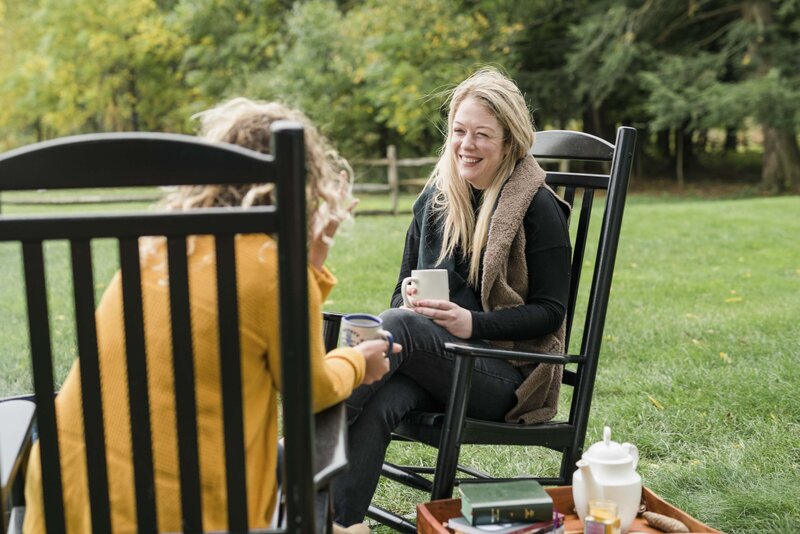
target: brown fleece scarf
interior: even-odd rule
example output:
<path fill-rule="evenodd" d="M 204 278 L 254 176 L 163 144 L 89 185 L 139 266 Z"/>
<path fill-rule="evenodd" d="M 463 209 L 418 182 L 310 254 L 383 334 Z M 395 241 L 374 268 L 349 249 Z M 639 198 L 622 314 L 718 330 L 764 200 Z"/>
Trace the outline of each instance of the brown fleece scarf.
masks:
<path fill-rule="evenodd" d="M 525 304 L 528 288 L 528 275 L 525 257 L 525 233 L 522 225 L 524 217 L 537 191 L 542 187 L 548 187 L 545 183 L 545 172 L 531 155 L 520 160 L 504 186 L 491 219 L 483 262 L 482 287 L 482 306 L 484 311 L 508 308 Z M 515 392 L 518 400 L 517 404 L 505 417 L 507 422 L 531 424 L 550 420 L 556 415 L 559 393 L 563 371 L 563 365 L 512 361 L 525 378 Z M 491 342 L 497 346 L 516 350 L 560 354 L 564 353 L 565 321 L 557 331 L 531 340 L 512 342 Z"/>

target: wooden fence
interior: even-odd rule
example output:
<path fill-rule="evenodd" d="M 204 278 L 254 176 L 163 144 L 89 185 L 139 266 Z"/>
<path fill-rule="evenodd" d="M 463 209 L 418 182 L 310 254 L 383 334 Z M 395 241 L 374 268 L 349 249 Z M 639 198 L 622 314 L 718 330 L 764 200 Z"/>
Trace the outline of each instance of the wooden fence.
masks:
<path fill-rule="evenodd" d="M 353 187 L 355 192 L 379 193 L 386 192 L 390 193 L 391 213 L 396 215 L 398 211 L 398 199 L 400 186 L 416 186 L 421 187 L 425 185 L 427 178 L 399 179 L 398 168 L 403 167 L 421 167 L 435 164 L 438 158 L 434 157 L 414 158 L 398 158 L 395 145 L 388 145 L 385 158 L 359 160 L 353 161 L 353 165 L 374 166 L 385 166 L 387 170 L 387 183 L 355 183 Z"/>
<path fill-rule="evenodd" d="M 353 188 L 355 192 L 372 193 L 390 193 L 390 213 L 398 215 L 398 200 L 400 188 L 404 186 L 423 187 L 427 181 L 427 177 L 417 177 L 405 179 L 399 179 L 399 167 L 405 167 L 409 168 L 431 166 L 438 161 L 438 157 L 406 158 L 397 158 L 396 145 L 388 145 L 385 158 L 354 160 L 352 165 L 361 166 L 369 166 L 386 167 L 386 183 L 354 183 Z M 85 195 L 72 197 L 49 198 L 35 194 L 23 196 L 0 197 L 0 213 L 3 205 L 64 205 L 87 204 L 140 202 L 153 202 L 161 198 L 161 194 L 121 194 L 113 196 Z M 565 173 L 569 169 L 567 161 L 559 161 L 559 170 Z M 386 213 L 382 211 L 368 214 Z M 538 160 L 543 163 L 551 160 Z"/>
<path fill-rule="evenodd" d="M 399 190 L 401 186 L 415 186 L 422 188 L 427 181 L 427 177 L 420 177 L 398 180 L 398 167 L 420 167 L 432 165 L 438 161 L 438 157 L 408 158 L 398 158 L 395 145 L 388 145 L 386 158 L 358 160 L 353 161 L 353 165 L 372 166 L 387 166 L 387 183 L 355 183 L 353 187 L 355 192 L 376 193 L 386 192 L 390 193 L 391 213 L 395 215 L 398 213 L 398 202 Z M 540 164 L 557 164 L 559 172 L 569 172 L 569 161 L 563 160 L 537 159 Z"/>

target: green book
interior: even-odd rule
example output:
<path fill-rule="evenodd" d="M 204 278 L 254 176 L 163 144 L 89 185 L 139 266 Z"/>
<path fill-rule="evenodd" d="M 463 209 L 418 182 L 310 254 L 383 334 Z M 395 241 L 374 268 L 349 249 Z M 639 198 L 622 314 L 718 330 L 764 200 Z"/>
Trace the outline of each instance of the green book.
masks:
<path fill-rule="evenodd" d="M 552 520 L 553 510 L 553 503 L 552 499 L 542 486 L 534 480 L 517 480 L 519 481 L 476 482 L 462 482 L 459 486 L 462 497 L 461 511 L 463 516 L 470 521 L 472 525 L 479 525 L 506 522 L 536 522 Z"/>

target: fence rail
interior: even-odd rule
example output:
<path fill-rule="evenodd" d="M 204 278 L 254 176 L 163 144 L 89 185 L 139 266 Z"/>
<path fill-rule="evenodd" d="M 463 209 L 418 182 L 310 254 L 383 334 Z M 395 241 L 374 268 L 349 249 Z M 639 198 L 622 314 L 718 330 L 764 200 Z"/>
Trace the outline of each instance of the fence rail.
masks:
<path fill-rule="evenodd" d="M 53 198 L 45 198 L 33 196 L 15 197 L 10 198 L 2 197 L 2 205 L 67 205 L 90 204 L 122 203 L 143 202 L 155 202 L 163 197 L 157 194 L 143 194 L 141 195 L 117 195 L 113 196 L 105 195 L 88 195 Z"/>
<path fill-rule="evenodd" d="M 400 187 L 409 185 L 422 187 L 427 180 L 423 178 L 416 178 L 400 180 L 398 171 L 399 167 L 420 167 L 434 165 L 439 159 L 435 157 L 411 158 L 397 158 L 396 145 L 388 145 L 386 158 L 366 159 L 353 161 L 353 165 L 374 166 L 385 166 L 387 170 L 387 183 L 354 183 L 354 191 L 359 192 L 374 193 L 389 192 L 391 204 L 391 213 L 395 215 L 398 213 L 398 200 Z"/>
<path fill-rule="evenodd" d="M 395 215 L 398 213 L 398 205 L 399 187 L 404 186 L 413 186 L 422 187 L 427 183 L 427 178 L 414 178 L 398 180 L 398 171 L 399 167 L 420 167 L 432 165 L 438 161 L 438 157 L 406 158 L 398 158 L 395 145 L 388 145 L 386 158 L 365 159 L 352 161 L 354 165 L 371 166 L 387 166 L 387 183 L 355 183 L 353 187 L 355 192 L 374 193 L 389 192 L 391 201 L 391 213 Z M 539 163 L 546 164 L 557 164 L 559 172 L 569 172 L 569 160 L 555 160 L 543 158 L 538 158 Z"/>
<path fill-rule="evenodd" d="M 355 192 L 372 193 L 389 193 L 391 206 L 389 211 L 394 215 L 398 215 L 398 204 L 400 186 L 413 186 L 421 188 L 426 184 L 428 178 L 418 177 L 399 180 L 399 168 L 423 167 L 433 165 L 438 161 L 438 157 L 398 158 L 395 145 L 388 145 L 385 158 L 378 158 L 355 160 L 351 163 L 361 166 L 386 167 L 386 183 L 354 183 L 353 188 Z M 0 197 L 0 212 L 3 205 L 66 205 L 140 202 L 154 202 L 161 198 L 162 194 L 122 194 L 113 196 L 85 195 L 81 196 L 57 198 L 43 198 L 36 195 L 21 197 Z M 568 171 L 568 161 L 559 161 L 559 170 Z M 550 160 L 538 160 L 544 162 Z"/>

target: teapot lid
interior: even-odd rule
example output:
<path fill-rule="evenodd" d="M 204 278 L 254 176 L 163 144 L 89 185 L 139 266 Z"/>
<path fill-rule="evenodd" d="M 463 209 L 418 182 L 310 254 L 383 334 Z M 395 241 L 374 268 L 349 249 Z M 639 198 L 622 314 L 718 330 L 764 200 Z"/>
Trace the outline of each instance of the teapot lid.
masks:
<path fill-rule="evenodd" d="M 583 456 L 591 461 L 617 461 L 630 459 L 630 452 L 628 448 L 610 439 L 611 433 L 611 428 L 605 425 L 603 433 L 603 441 L 592 444 Z"/>

